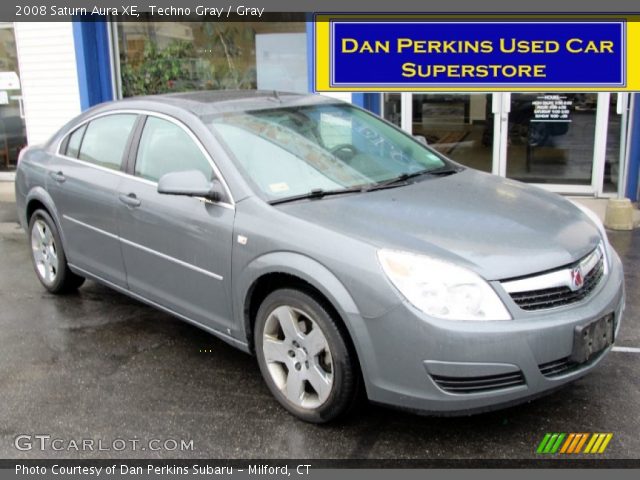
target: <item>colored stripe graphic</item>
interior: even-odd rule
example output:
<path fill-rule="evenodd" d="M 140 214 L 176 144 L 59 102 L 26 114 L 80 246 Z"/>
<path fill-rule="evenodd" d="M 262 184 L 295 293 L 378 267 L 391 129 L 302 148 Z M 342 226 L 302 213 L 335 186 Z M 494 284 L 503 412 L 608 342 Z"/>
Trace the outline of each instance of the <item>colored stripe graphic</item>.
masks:
<path fill-rule="evenodd" d="M 556 453 L 560 447 L 564 438 L 565 438 L 566 434 L 564 433 L 560 433 L 555 443 L 551 449 L 550 453 Z"/>
<path fill-rule="evenodd" d="M 542 441 L 540 443 L 537 449 L 537 453 L 542 454 L 540 453 L 544 453 L 544 451 L 545 447 L 551 436 L 551 434 L 550 433 L 546 433 Z"/>
<path fill-rule="evenodd" d="M 543 453 L 552 453 L 551 450 L 553 447 L 558 436 L 558 435 L 559 434 L 555 433 L 553 434 L 552 434 L 549 440 L 546 445 Z"/>
<path fill-rule="evenodd" d="M 596 442 L 599 436 L 599 434 L 592 434 L 592 435 L 585 449 L 585 452 L 583 453 L 591 453 L 591 450 L 594 445 Z"/>
<path fill-rule="evenodd" d="M 589 454 L 603 454 L 614 435 L 611 433 L 546 433 L 536 450 L 537 454 L 578 454 L 582 453 Z"/>
<path fill-rule="evenodd" d="M 613 436 L 613 434 L 612 433 L 608 433 L 605 438 L 598 452 L 599 454 L 604 453 L 604 452 L 606 449 Z"/>
<path fill-rule="evenodd" d="M 579 435 L 581 435 L 581 438 L 575 449 L 575 451 L 573 453 L 577 454 L 580 453 L 589 435 L 588 433 L 583 433 Z"/>
<path fill-rule="evenodd" d="M 570 453 L 574 450 L 572 450 L 572 445 L 574 449 L 575 447 L 578 442 L 580 434 L 572 433 L 570 433 L 560 451 L 560 453 Z"/>
<path fill-rule="evenodd" d="M 559 453 L 566 453 L 569 447 L 572 443 L 573 442 L 576 435 L 575 433 L 571 433 L 567 438 L 561 449 Z"/>

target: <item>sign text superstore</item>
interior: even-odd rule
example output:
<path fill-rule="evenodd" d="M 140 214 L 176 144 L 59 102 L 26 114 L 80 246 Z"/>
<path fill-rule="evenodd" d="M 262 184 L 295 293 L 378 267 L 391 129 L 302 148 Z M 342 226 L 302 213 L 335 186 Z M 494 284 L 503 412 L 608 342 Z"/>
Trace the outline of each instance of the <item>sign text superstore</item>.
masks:
<path fill-rule="evenodd" d="M 503 21 L 382 20 L 331 19 L 326 23 L 316 22 L 316 90 L 332 90 L 517 89 L 536 89 L 625 90 L 631 87 L 628 80 L 627 22 L 623 20 L 591 21 L 546 20 L 542 21 Z"/>

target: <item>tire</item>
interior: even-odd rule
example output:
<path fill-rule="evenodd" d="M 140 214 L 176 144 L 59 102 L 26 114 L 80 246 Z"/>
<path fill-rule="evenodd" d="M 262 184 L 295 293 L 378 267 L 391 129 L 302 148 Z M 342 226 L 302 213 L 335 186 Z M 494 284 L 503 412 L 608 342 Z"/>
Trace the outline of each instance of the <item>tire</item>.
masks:
<path fill-rule="evenodd" d="M 324 423 L 346 416 L 359 399 L 361 388 L 360 375 L 356 357 L 347 340 L 345 331 L 323 304 L 309 294 L 293 289 L 280 289 L 269 294 L 262 303 L 257 313 L 255 326 L 254 345 L 261 373 L 271 392 L 284 408 L 297 417 L 311 423 Z"/>
<path fill-rule="evenodd" d="M 33 267 L 40 282 L 50 293 L 61 294 L 75 291 L 82 285 L 85 279 L 75 274 L 69 269 L 58 230 L 54 221 L 45 210 L 37 209 L 32 215 L 29 221 L 29 244 L 31 248 L 31 256 Z"/>

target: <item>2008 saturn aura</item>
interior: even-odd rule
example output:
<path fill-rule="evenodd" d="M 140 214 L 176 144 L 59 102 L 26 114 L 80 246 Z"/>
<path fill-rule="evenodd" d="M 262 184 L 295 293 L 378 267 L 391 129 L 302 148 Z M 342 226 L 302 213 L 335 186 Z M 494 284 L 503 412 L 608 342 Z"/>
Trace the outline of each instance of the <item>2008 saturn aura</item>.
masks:
<path fill-rule="evenodd" d="M 359 108 L 326 97 L 255 91 L 185 93 L 127 99 L 94 107 L 66 125 L 45 146 L 28 148 L 21 156 L 16 177 L 16 195 L 20 219 L 28 234 L 35 272 L 46 289 L 53 293 L 73 292 L 88 277 L 203 328 L 240 349 L 255 354 L 264 379 L 276 399 L 293 414 L 309 422 L 327 422 L 347 413 L 364 391 L 371 401 L 419 411 L 446 414 L 480 411 L 520 402 L 576 379 L 597 365 L 612 346 L 624 306 L 623 270 L 598 218 L 567 200 L 537 188 L 463 167 L 392 125 Z"/>

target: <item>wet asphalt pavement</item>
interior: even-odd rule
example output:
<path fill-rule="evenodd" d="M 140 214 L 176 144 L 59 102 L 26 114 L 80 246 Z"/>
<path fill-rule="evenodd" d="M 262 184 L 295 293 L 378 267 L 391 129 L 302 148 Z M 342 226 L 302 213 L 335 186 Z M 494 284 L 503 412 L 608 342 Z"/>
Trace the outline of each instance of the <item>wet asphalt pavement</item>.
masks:
<path fill-rule="evenodd" d="M 201 331 L 94 282 L 86 282 L 77 295 L 53 297 L 40 286 L 30 264 L 26 238 L 0 235 L 0 458 L 152 458 L 443 458 L 521 459 L 535 457 L 535 449 L 545 432 L 613 432 L 614 436 L 604 456 L 610 458 L 640 458 L 640 353 L 612 352 L 594 372 L 550 396 L 497 412 L 461 418 L 424 417 L 366 404 L 345 424 L 318 427 L 296 420 L 279 407 L 263 383 L 254 359 Z M 122 452 L 18 451 L 13 442 L 19 434 L 45 434 L 64 439 L 104 439 L 108 444 L 115 439 L 193 439 L 193 451 L 126 451 Z M 616 345 L 640 348 L 640 229 L 633 232 L 610 232 L 610 237 L 625 266 L 627 285 L 627 312 Z M 10 215 L 8 208 L 0 208 L 0 213 Z"/>

